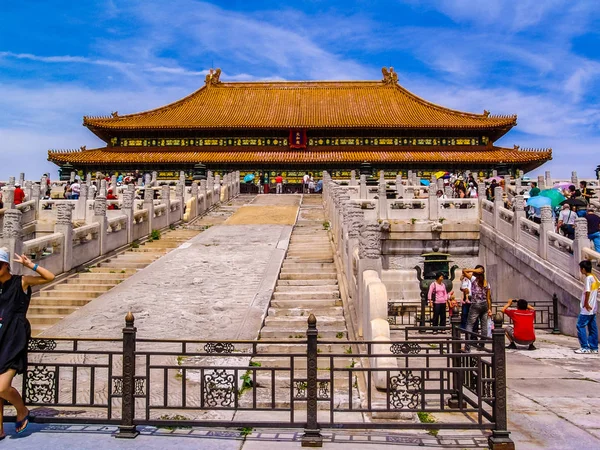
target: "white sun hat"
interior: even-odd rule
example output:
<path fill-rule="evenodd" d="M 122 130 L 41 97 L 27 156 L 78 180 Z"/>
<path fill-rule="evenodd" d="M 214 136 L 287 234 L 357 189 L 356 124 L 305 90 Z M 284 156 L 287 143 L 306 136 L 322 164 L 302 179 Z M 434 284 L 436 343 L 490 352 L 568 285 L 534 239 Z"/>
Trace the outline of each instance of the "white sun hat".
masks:
<path fill-rule="evenodd" d="M 0 262 L 10 263 L 10 256 L 8 250 L 4 248 L 0 248 Z"/>

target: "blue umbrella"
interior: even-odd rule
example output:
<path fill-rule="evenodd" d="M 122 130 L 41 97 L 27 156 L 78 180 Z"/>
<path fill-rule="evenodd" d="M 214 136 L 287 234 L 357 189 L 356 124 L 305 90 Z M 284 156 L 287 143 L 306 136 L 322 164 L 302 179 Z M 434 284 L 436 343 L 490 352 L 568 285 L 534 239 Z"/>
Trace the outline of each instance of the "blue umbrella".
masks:
<path fill-rule="evenodd" d="M 527 205 L 536 208 L 540 208 L 543 206 L 551 206 L 552 202 L 551 198 L 539 196 L 534 196 L 536 197 L 530 197 L 527 201 Z"/>
<path fill-rule="evenodd" d="M 254 180 L 255 176 L 254 174 L 250 173 L 246 175 L 245 176 L 243 180 L 246 183 L 252 182 Z"/>
<path fill-rule="evenodd" d="M 429 186 L 430 185 L 430 181 L 425 179 L 421 179 L 420 181 L 421 185 L 425 186 Z"/>

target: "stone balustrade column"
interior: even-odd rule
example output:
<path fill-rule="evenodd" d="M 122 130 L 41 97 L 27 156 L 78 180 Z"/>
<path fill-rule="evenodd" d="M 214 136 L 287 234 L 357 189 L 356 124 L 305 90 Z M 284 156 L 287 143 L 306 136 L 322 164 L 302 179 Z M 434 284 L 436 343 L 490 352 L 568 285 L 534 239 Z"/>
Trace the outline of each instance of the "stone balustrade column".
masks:
<path fill-rule="evenodd" d="M 224 202 L 228 202 L 230 197 L 229 189 L 230 177 L 228 173 L 225 173 L 223 177 L 223 181 L 222 192 L 223 200 Z"/>
<path fill-rule="evenodd" d="M 113 195 L 117 195 L 117 177 L 116 175 L 112 175 L 110 179 L 110 187 L 112 190 Z"/>
<path fill-rule="evenodd" d="M 386 182 L 385 177 L 383 169 L 379 174 L 378 193 L 378 220 L 388 220 L 388 206 L 386 188 Z"/>
<path fill-rule="evenodd" d="M 541 190 L 545 190 L 546 188 L 546 181 L 544 176 L 542 175 L 540 175 L 536 178 L 538 178 L 537 184 L 538 182 L 538 188 Z"/>
<path fill-rule="evenodd" d="M 439 202 L 438 198 L 436 194 L 436 183 L 430 183 L 428 194 L 429 212 L 429 220 L 437 221 L 439 218 Z"/>
<path fill-rule="evenodd" d="M 154 187 L 158 186 L 158 181 L 157 177 L 158 175 L 157 171 L 152 171 L 151 176 L 151 185 Z"/>
<path fill-rule="evenodd" d="M 101 195 L 97 195 L 94 201 L 94 211 L 93 222 L 99 224 L 100 254 L 103 255 L 106 253 L 107 239 L 107 225 L 108 221 L 106 213 L 107 207 L 107 200 L 105 196 Z"/>
<path fill-rule="evenodd" d="M 440 191 L 444 192 L 444 179 L 442 178 L 440 178 L 436 180 L 437 191 L 438 190 L 442 190 Z"/>
<path fill-rule="evenodd" d="M 548 252 L 548 233 L 555 230 L 553 219 L 552 210 L 551 206 L 547 205 L 541 207 L 541 221 L 539 229 L 538 254 L 542 260 L 547 260 Z"/>
<path fill-rule="evenodd" d="M 40 193 L 41 197 L 45 197 L 47 193 L 48 189 L 48 185 L 47 184 L 48 177 L 45 175 L 44 174 L 41 178 L 40 183 Z"/>
<path fill-rule="evenodd" d="M 71 171 L 70 174 L 70 183 L 73 183 L 75 181 L 76 173 L 75 171 Z"/>
<path fill-rule="evenodd" d="M 216 198 L 215 202 L 220 202 L 221 200 L 221 187 L 222 189 L 221 183 L 221 179 L 220 175 L 215 175 L 214 180 L 215 194 L 215 198 Z"/>
<path fill-rule="evenodd" d="M 8 182 L 8 186 L 13 187 L 15 186 L 16 182 L 15 178 L 14 176 L 10 176 Z"/>
<path fill-rule="evenodd" d="M 504 191 L 508 194 L 511 181 L 511 179 L 510 175 L 506 175 L 503 177 L 504 183 Z"/>
<path fill-rule="evenodd" d="M 199 214 L 203 214 L 207 209 L 207 181 L 205 180 L 200 180 L 200 189 L 199 193 L 201 197 L 201 201 L 199 203 L 200 207 L 198 212 Z"/>
<path fill-rule="evenodd" d="M 106 197 L 107 193 L 107 183 L 105 179 L 101 179 L 99 188 L 97 196 L 98 195 L 104 197 Z"/>
<path fill-rule="evenodd" d="M 98 171 L 95 174 L 95 179 L 98 184 L 99 182 L 102 178 L 104 178 L 102 173 Z"/>
<path fill-rule="evenodd" d="M 180 201 L 179 215 L 177 219 L 178 220 L 182 220 L 183 218 L 184 202 L 184 197 L 185 183 L 180 180 L 178 182 L 176 186 L 175 193 L 176 198 Z"/>
<path fill-rule="evenodd" d="M 85 181 L 88 186 L 91 186 L 92 180 L 92 174 L 89 172 L 86 173 Z"/>
<path fill-rule="evenodd" d="M 134 209 L 134 200 L 135 192 L 131 189 L 128 188 L 123 191 L 123 196 L 122 209 L 123 213 L 127 216 L 127 242 L 129 243 L 133 242 L 133 228 L 135 220 L 134 217 L 135 210 Z"/>
<path fill-rule="evenodd" d="M 523 195 L 516 195 L 513 202 L 514 207 L 513 226 L 513 240 L 517 243 L 521 241 L 520 224 L 521 219 L 526 217 L 525 208 L 525 201 Z"/>
<path fill-rule="evenodd" d="M 413 183 L 413 174 L 412 170 L 408 170 L 407 175 L 407 183 L 410 185 L 414 184 Z"/>
<path fill-rule="evenodd" d="M 571 269 L 571 274 L 578 279 L 581 274 L 579 266 L 579 262 L 585 259 L 582 252 L 583 248 L 590 248 L 590 240 L 588 237 L 588 227 L 586 218 L 575 218 L 575 236 L 573 242 L 573 265 Z"/>
<path fill-rule="evenodd" d="M 6 209 L 13 209 L 15 208 L 14 199 L 14 194 L 15 188 L 9 184 L 5 187 L 4 187 L 2 191 L 2 196 L 5 210 Z"/>
<path fill-rule="evenodd" d="M 479 219 L 481 220 L 482 218 L 483 202 L 486 198 L 486 186 L 484 182 L 478 182 L 477 185 L 478 200 L 479 214 Z"/>
<path fill-rule="evenodd" d="M 522 182 L 521 178 L 516 178 L 515 181 L 515 187 L 516 195 L 520 195 L 522 190 Z"/>
<path fill-rule="evenodd" d="M 25 200 L 27 201 L 31 200 L 32 196 L 32 182 L 30 181 L 26 181 L 20 185 L 24 187 L 23 188 L 25 195 Z"/>
<path fill-rule="evenodd" d="M 76 202 L 75 207 L 75 211 L 72 217 L 76 220 L 86 220 L 87 210 L 87 202 L 89 190 L 87 183 L 80 183 L 80 195 Z"/>
<path fill-rule="evenodd" d="M 11 273 L 15 275 L 21 275 L 23 272 L 23 266 L 13 261 L 15 253 L 16 254 L 22 255 L 23 245 L 22 222 L 22 212 L 16 209 L 12 208 L 5 210 L 3 224 L 2 233 L 0 237 L 0 247 L 6 247 L 9 252 L 11 264 Z M 14 192 L 14 188 L 9 188 L 8 191 L 13 190 Z"/>
<path fill-rule="evenodd" d="M 357 289 L 356 282 L 354 278 L 354 267 L 353 263 L 354 259 L 354 253 L 358 246 L 361 228 L 364 221 L 364 213 L 359 204 L 349 202 L 347 206 L 348 226 L 348 239 L 346 245 L 345 276 L 346 276 L 349 295 L 356 303 L 357 299 Z"/>
<path fill-rule="evenodd" d="M 166 205 L 167 224 L 169 225 L 171 224 L 171 220 L 173 217 L 170 210 L 170 200 L 171 192 L 169 184 L 165 184 L 161 186 L 161 195 L 160 193 L 161 199 L 161 203 Z M 181 204 L 181 208 L 183 208 L 183 204 Z"/>
<path fill-rule="evenodd" d="M 551 172 L 549 171 L 545 171 L 545 185 L 547 189 L 549 189 L 553 187 L 552 177 L 551 176 Z M 576 187 L 578 187 L 577 185 Z"/>
<path fill-rule="evenodd" d="M 56 205 L 56 221 L 54 227 L 54 232 L 62 234 L 63 238 L 62 252 L 63 258 L 63 272 L 67 272 L 71 270 L 73 266 L 73 225 L 72 220 L 73 208 L 71 204 L 60 203 Z"/>
<path fill-rule="evenodd" d="M 577 172 L 576 171 L 572 171 L 571 176 L 571 183 L 577 188 L 579 188 L 579 184 Z"/>
<path fill-rule="evenodd" d="M 38 186 L 35 182 L 32 187 L 31 200 L 33 200 L 34 204 L 33 206 L 35 211 L 35 216 L 36 220 L 39 219 L 39 205 L 42 186 Z"/>
<path fill-rule="evenodd" d="M 493 225 L 495 230 L 497 231 L 499 230 L 500 216 L 500 208 L 504 207 L 503 195 L 503 191 L 502 187 L 498 186 L 494 189 L 494 214 Z"/>
<path fill-rule="evenodd" d="M 240 170 L 236 171 L 236 196 L 239 195 L 240 195 L 241 191 L 240 184 Z"/>
<path fill-rule="evenodd" d="M 143 209 L 146 209 L 148 212 L 148 222 L 149 224 L 148 233 L 152 233 L 154 222 L 154 192 L 150 185 L 151 184 L 147 184 L 144 190 L 143 205 Z"/>
<path fill-rule="evenodd" d="M 492 177 L 496 177 L 498 176 L 498 172 L 497 170 L 493 170 L 492 173 Z"/>
<path fill-rule="evenodd" d="M 193 180 L 190 191 L 191 199 L 191 206 L 192 208 L 189 214 L 189 220 L 192 220 L 197 217 L 200 213 L 199 208 L 200 208 L 199 203 L 199 186 L 197 182 Z"/>
<path fill-rule="evenodd" d="M 452 199 L 454 195 L 454 194 L 453 190 L 451 186 L 445 186 L 444 189 L 444 195 L 445 195 L 447 199 Z"/>
<path fill-rule="evenodd" d="M 154 184 L 152 184 L 152 179 L 150 174 L 149 173 L 145 173 L 147 174 L 144 174 L 144 183 L 143 183 L 145 187 L 150 187 Z"/>
<path fill-rule="evenodd" d="M 362 199 L 367 199 L 368 197 L 367 192 L 368 194 L 367 185 L 367 179 L 366 175 L 362 174 L 363 175 L 360 175 L 359 198 Z"/>
<path fill-rule="evenodd" d="M 356 186 L 358 185 L 356 177 L 356 172 L 355 170 L 351 170 L 350 177 L 350 181 L 349 185 L 352 186 Z"/>
<path fill-rule="evenodd" d="M 366 320 L 368 316 L 365 312 L 366 304 L 363 287 L 363 275 L 366 270 L 375 270 L 381 278 L 382 269 L 381 246 L 381 233 L 379 224 L 376 222 L 367 222 L 362 225 L 359 236 L 358 287 L 358 301 L 356 306 L 356 310 L 358 318 L 358 334 L 364 337 L 364 332 L 368 326 Z"/>
<path fill-rule="evenodd" d="M 397 175 L 396 178 L 396 190 L 397 198 L 402 199 L 404 198 L 405 194 L 405 190 L 404 186 L 402 182 L 402 175 Z"/>
<path fill-rule="evenodd" d="M 213 206 L 215 202 L 214 195 L 214 180 L 212 171 L 208 171 L 207 174 L 207 184 L 208 202 L 207 204 L 209 208 Z"/>
<path fill-rule="evenodd" d="M 348 227 L 348 219 L 347 212 L 348 204 L 350 200 L 350 196 L 346 191 L 342 191 L 340 195 L 340 200 L 339 221 L 340 225 L 339 236 L 339 252 L 343 262 L 346 258 L 346 247 Z"/>

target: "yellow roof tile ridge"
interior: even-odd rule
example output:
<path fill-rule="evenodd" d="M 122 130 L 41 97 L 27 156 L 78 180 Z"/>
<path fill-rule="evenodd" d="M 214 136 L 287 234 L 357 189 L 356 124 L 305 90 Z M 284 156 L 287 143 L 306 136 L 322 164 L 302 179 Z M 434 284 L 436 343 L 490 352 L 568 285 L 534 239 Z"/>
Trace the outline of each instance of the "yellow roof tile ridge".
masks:
<path fill-rule="evenodd" d="M 398 83 L 392 84 L 404 94 L 419 102 L 424 106 L 444 112 L 447 112 L 458 115 L 462 117 L 470 117 L 480 119 L 484 122 L 490 119 L 512 119 L 516 122 L 517 114 L 503 116 L 495 115 L 490 115 L 485 112 L 481 114 L 466 112 L 453 109 L 434 103 L 425 99 L 410 91 Z"/>

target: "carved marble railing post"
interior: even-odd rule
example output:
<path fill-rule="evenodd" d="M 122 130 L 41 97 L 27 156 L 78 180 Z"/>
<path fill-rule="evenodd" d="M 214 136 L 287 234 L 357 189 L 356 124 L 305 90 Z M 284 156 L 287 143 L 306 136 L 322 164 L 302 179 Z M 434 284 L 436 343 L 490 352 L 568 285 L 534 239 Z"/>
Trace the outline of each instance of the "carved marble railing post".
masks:
<path fill-rule="evenodd" d="M 25 195 L 25 200 L 27 201 L 31 200 L 32 196 L 32 183 L 31 181 L 27 181 L 20 185 L 24 187 L 23 188 Z"/>
<path fill-rule="evenodd" d="M 107 207 L 107 200 L 105 196 L 97 195 L 94 201 L 94 211 L 93 222 L 99 224 L 100 255 L 106 254 L 105 250 L 107 245 L 107 222 L 108 222 L 106 213 Z"/>
<path fill-rule="evenodd" d="M 151 187 L 150 184 L 146 184 L 144 190 L 143 205 L 143 209 L 146 209 L 148 212 L 148 216 L 149 228 L 148 226 L 149 234 L 153 230 L 154 220 L 154 191 Z"/>
<path fill-rule="evenodd" d="M 498 186 L 494 190 L 494 206 L 493 225 L 495 230 L 499 230 L 500 216 L 500 208 L 504 207 L 503 195 L 503 191 L 502 187 Z"/>
<path fill-rule="evenodd" d="M 203 214 L 207 209 L 207 181 L 205 180 L 200 180 L 200 187 L 199 194 L 201 198 L 200 197 L 199 204 L 199 209 L 198 213 Z"/>
<path fill-rule="evenodd" d="M 430 183 L 428 194 L 429 202 L 429 220 L 437 221 L 439 218 L 439 211 L 438 198 L 436 194 L 436 183 Z"/>
<path fill-rule="evenodd" d="M 571 176 L 571 182 L 577 189 L 579 186 L 578 176 L 576 171 L 572 171 Z"/>
<path fill-rule="evenodd" d="M 161 200 L 161 203 L 166 205 L 167 224 L 171 224 L 172 215 L 170 209 L 170 200 L 171 192 L 169 184 L 165 184 L 161 186 L 161 192 L 160 196 Z M 183 202 L 180 207 L 183 208 Z"/>
<path fill-rule="evenodd" d="M 363 175 L 360 175 L 359 198 L 362 199 L 367 199 L 367 179 L 366 175 L 362 174 Z"/>
<path fill-rule="evenodd" d="M 15 186 L 16 182 L 15 178 L 14 176 L 10 176 L 8 182 L 8 186 L 13 187 Z"/>
<path fill-rule="evenodd" d="M 542 190 L 546 189 L 545 177 L 542 175 L 540 175 L 536 178 L 538 178 L 538 187 L 541 191 Z"/>
<path fill-rule="evenodd" d="M 405 194 L 405 190 L 404 185 L 402 182 L 402 175 L 397 175 L 396 178 L 396 190 L 397 198 L 402 199 L 404 198 Z"/>
<path fill-rule="evenodd" d="M 10 185 L 8 185 L 2 189 L 2 196 L 5 210 L 6 209 L 13 209 L 15 208 L 14 201 L 14 194 L 15 188 L 9 184 Z"/>
<path fill-rule="evenodd" d="M 112 175 L 110 179 L 110 187 L 112 190 L 113 195 L 117 195 L 117 177 L 116 175 Z"/>
<path fill-rule="evenodd" d="M 511 183 L 511 179 L 510 175 L 506 175 L 503 177 L 504 183 L 504 190 L 508 195 L 509 191 L 509 188 Z"/>
<path fill-rule="evenodd" d="M 365 322 L 366 314 L 364 314 L 365 302 L 363 288 L 363 275 L 366 270 L 372 270 L 377 271 L 380 277 L 382 271 L 381 248 L 381 233 L 379 224 L 376 222 L 366 222 L 361 228 L 359 238 L 358 284 L 358 302 L 357 306 L 358 324 L 358 334 L 363 337 L 366 326 Z"/>
<path fill-rule="evenodd" d="M 207 196 L 208 194 L 207 201 L 207 205 L 209 208 L 212 207 L 215 202 L 214 193 L 214 180 L 212 171 L 208 171 L 207 176 Z"/>
<path fill-rule="evenodd" d="M 548 232 L 554 231 L 554 226 L 551 206 L 547 205 L 541 207 L 541 221 L 539 229 L 538 254 L 542 260 L 546 260 L 548 253 Z"/>
<path fill-rule="evenodd" d="M 191 186 L 190 191 L 192 210 L 190 213 L 189 218 L 191 220 L 198 216 L 200 212 L 199 211 L 199 186 L 197 182 L 193 181 Z"/>
<path fill-rule="evenodd" d="M 85 220 L 87 211 L 87 202 L 89 191 L 88 185 L 85 183 L 80 183 L 80 197 L 76 200 L 75 209 L 73 216 L 74 220 Z"/>
<path fill-rule="evenodd" d="M 354 278 L 354 253 L 358 246 L 361 228 L 364 220 L 364 214 L 359 204 L 355 203 L 348 203 L 347 207 L 348 225 L 348 239 L 346 245 L 346 272 L 347 284 L 350 297 L 356 301 L 357 301 L 356 294 L 357 287 Z"/>
<path fill-rule="evenodd" d="M 481 220 L 482 216 L 482 212 L 483 206 L 482 208 L 482 203 L 486 198 L 486 186 L 484 182 L 478 182 L 477 184 L 477 188 L 479 208 L 479 217 Z"/>
<path fill-rule="evenodd" d="M 180 180 L 176 185 L 175 196 L 180 202 L 179 215 L 177 218 L 178 221 L 183 219 L 184 201 L 185 182 Z"/>
<path fill-rule="evenodd" d="M 350 195 L 345 191 L 341 191 L 340 200 L 339 220 L 340 226 L 340 234 L 339 249 L 342 260 L 345 260 L 346 247 L 345 242 L 347 241 L 348 223 L 347 208 L 348 210 L 348 203 L 350 200 Z"/>
<path fill-rule="evenodd" d="M 133 236 L 134 214 L 134 200 L 135 192 L 131 189 L 128 188 L 123 191 L 122 211 L 127 217 L 127 242 L 129 243 L 133 242 Z"/>
<path fill-rule="evenodd" d="M 92 180 L 92 176 L 91 172 L 87 172 L 86 174 L 85 181 L 88 186 L 91 186 Z"/>
<path fill-rule="evenodd" d="M 103 179 L 100 181 L 100 185 L 98 193 L 99 196 L 106 197 L 107 193 L 107 183 L 105 179 Z M 114 195 L 114 192 L 113 193 Z"/>
<path fill-rule="evenodd" d="M 526 217 L 525 208 L 525 201 L 523 195 L 517 195 L 514 199 L 513 206 L 514 204 L 513 229 L 513 240 L 517 243 L 519 243 L 521 234 L 520 231 L 520 223 L 521 219 Z"/>
<path fill-rule="evenodd" d="M 412 170 L 408 170 L 407 175 L 407 183 L 408 185 L 412 185 L 413 183 L 413 174 Z"/>
<path fill-rule="evenodd" d="M 582 252 L 583 248 L 590 248 L 590 240 L 588 237 L 588 233 L 587 218 L 575 218 L 575 237 L 573 241 L 573 266 L 571 269 L 571 274 L 579 280 L 580 274 L 579 262 L 584 259 Z"/>
<path fill-rule="evenodd" d="M 75 181 L 76 173 L 75 171 L 71 171 L 70 174 L 70 183 L 73 183 Z"/>
<path fill-rule="evenodd" d="M 222 195 L 223 199 L 224 202 L 228 202 L 230 198 L 229 187 L 230 180 L 229 175 L 227 172 L 223 177 Z"/>
<path fill-rule="evenodd" d="M 493 170 L 492 173 L 492 177 L 496 177 L 498 176 L 498 172 L 497 170 Z"/>
<path fill-rule="evenodd" d="M 355 170 L 351 170 L 350 177 L 350 181 L 349 185 L 352 186 L 356 186 L 358 185 L 356 177 L 356 172 Z"/>
<path fill-rule="evenodd" d="M 32 187 L 31 196 L 31 200 L 33 200 L 34 204 L 33 206 L 35 211 L 35 218 L 39 220 L 39 204 L 42 186 L 38 186 L 35 182 Z"/>
<path fill-rule="evenodd" d="M 215 193 L 215 198 L 214 202 L 216 203 L 220 201 L 221 197 L 221 179 L 220 175 L 215 175 L 214 181 Z"/>
<path fill-rule="evenodd" d="M 515 187 L 516 195 L 520 195 L 522 190 L 522 179 L 520 178 L 516 178 L 515 181 Z"/>
<path fill-rule="evenodd" d="M 240 170 L 236 171 L 236 196 L 239 195 L 240 195 L 241 191 L 240 186 Z"/>
<path fill-rule="evenodd" d="M 54 227 L 54 232 L 59 233 L 63 235 L 63 243 L 62 247 L 63 261 L 63 272 L 67 272 L 72 269 L 73 257 L 73 225 L 72 220 L 73 208 L 71 204 L 60 203 L 56 205 L 56 221 Z"/>
<path fill-rule="evenodd" d="M 548 189 L 552 188 L 553 184 L 552 180 L 551 173 L 550 171 L 545 171 L 545 187 Z M 578 187 L 577 185 L 576 187 Z"/>
<path fill-rule="evenodd" d="M 157 171 L 153 171 L 151 174 L 151 185 L 154 187 L 158 186 L 157 173 Z"/>
<path fill-rule="evenodd" d="M 384 175 L 384 171 L 382 170 L 379 175 L 378 192 L 378 220 L 388 220 L 388 209 L 386 187 L 386 181 Z"/>
<path fill-rule="evenodd" d="M 48 187 L 47 182 L 48 178 L 45 174 L 41 177 L 40 184 L 40 193 L 41 197 L 45 197 L 47 195 Z"/>
<path fill-rule="evenodd" d="M 15 253 L 21 255 L 23 247 L 22 224 L 22 212 L 16 209 L 6 209 L 4 215 L 2 233 L 0 237 L 0 247 L 5 247 L 9 250 L 11 265 L 11 272 L 15 275 L 21 275 L 23 271 L 22 265 L 13 261 Z M 14 188 L 10 187 L 5 193 L 12 190 L 14 193 Z"/>
<path fill-rule="evenodd" d="M 442 190 L 440 191 L 444 192 L 444 182 L 443 178 L 440 178 L 436 180 L 437 191 L 438 190 Z"/>
<path fill-rule="evenodd" d="M 453 198 L 453 190 L 451 186 L 445 186 L 444 189 L 444 195 L 445 195 L 447 199 L 449 199 Z"/>

